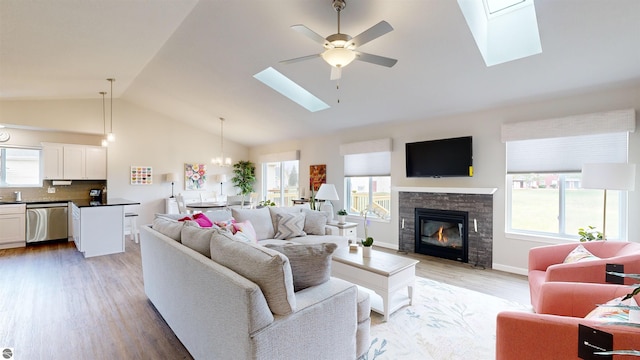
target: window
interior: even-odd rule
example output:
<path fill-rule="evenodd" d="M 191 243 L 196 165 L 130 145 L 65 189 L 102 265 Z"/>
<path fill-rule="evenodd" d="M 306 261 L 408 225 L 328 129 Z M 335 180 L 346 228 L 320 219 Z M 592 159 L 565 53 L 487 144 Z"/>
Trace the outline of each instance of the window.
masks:
<path fill-rule="evenodd" d="M 345 208 L 349 214 L 359 215 L 366 211 L 369 216 L 386 220 L 390 219 L 391 184 L 390 171 L 391 139 L 382 139 L 341 145 L 340 151 L 344 158 L 345 192 Z"/>
<path fill-rule="evenodd" d="M 506 145 L 507 163 L 506 186 L 506 232 L 578 239 L 578 229 L 593 226 L 603 232 L 604 200 L 604 191 L 596 189 L 582 189 L 582 166 L 588 163 L 626 163 L 628 156 L 628 133 L 635 130 L 635 110 L 624 110 L 554 119 L 508 124 L 502 126 L 502 138 Z M 606 209 L 606 236 L 610 239 L 626 239 L 627 219 L 626 191 L 608 191 Z"/>
<path fill-rule="evenodd" d="M 562 173 L 560 174 L 519 174 L 507 175 L 507 231 L 534 235 L 553 236 L 578 239 L 578 229 L 593 226 L 602 232 L 603 216 L 603 190 L 581 189 L 582 174 L 578 173 Z M 625 237 L 626 201 L 625 193 L 621 191 L 609 191 L 607 193 L 607 239 L 619 239 Z"/>
<path fill-rule="evenodd" d="M 391 185 L 390 176 L 371 176 L 369 177 L 349 177 L 345 178 L 346 200 L 346 208 L 349 214 L 361 214 L 365 211 L 371 216 L 387 220 L 390 218 Z"/>
<path fill-rule="evenodd" d="M 291 161 L 271 162 L 263 163 L 263 193 L 265 199 L 273 201 L 278 206 L 290 206 L 293 199 L 299 199 L 299 160 L 293 160 Z"/>
<path fill-rule="evenodd" d="M 21 148 L 0 148 L 0 186 L 4 187 L 21 186 L 41 186 L 40 169 L 40 150 Z"/>

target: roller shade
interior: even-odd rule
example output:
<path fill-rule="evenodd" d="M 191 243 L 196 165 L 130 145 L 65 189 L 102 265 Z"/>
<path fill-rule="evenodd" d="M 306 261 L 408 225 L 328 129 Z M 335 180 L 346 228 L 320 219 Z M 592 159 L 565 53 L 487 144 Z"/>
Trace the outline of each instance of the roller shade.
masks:
<path fill-rule="evenodd" d="M 390 162 L 392 145 L 391 138 L 383 139 L 360 142 L 341 145 L 340 152 L 344 157 L 344 177 L 367 176 L 390 176 Z"/>
<path fill-rule="evenodd" d="M 295 150 L 291 151 L 277 153 L 267 154 L 262 155 L 259 159 L 261 163 L 278 162 L 300 160 L 300 150 Z"/>

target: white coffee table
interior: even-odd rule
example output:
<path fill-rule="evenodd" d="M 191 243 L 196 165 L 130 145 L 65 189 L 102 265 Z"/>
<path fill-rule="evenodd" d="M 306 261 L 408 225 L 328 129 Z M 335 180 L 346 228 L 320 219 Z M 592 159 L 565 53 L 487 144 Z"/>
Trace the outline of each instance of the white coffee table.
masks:
<path fill-rule="evenodd" d="M 382 305 L 372 297 L 371 308 L 384 316 L 384 321 L 388 320 L 390 314 L 404 306 L 412 304 L 413 296 L 413 288 L 415 281 L 415 266 L 419 261 L 372 249 L 371 258 L 363 258 L 362 249 L 358 247 L 358 252 L 351 252 L 346 248 L 335 250 L 332 259 L 332 276 L 348 281 L 373 291 L 382 298 Z M 407 297 L 397 294 L 397 291 L 407 288 Z"/>

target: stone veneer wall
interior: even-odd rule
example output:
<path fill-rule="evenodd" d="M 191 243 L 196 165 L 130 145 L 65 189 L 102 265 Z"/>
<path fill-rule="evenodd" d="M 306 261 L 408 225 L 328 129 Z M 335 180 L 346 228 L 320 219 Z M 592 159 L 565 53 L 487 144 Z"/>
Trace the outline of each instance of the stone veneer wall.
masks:
<path fill-rule="evenodd" d="M 492 268 L 493 222 L 493 195 L 475 194 L 413 192 L 399 192 L 399 232 L 400 236 L 399 251 L 415 252 L 415 217 L 414 208 L 421 208 L 463 211 L 468 212 L 469 225 L 468 225 L 469 263 L 481 265 L 487 268 Z M 477 232 L 474 231 L 474 218 L 477 222 Z M 404 219 L 404 229 L 402 229 L 402 219 Z"/>

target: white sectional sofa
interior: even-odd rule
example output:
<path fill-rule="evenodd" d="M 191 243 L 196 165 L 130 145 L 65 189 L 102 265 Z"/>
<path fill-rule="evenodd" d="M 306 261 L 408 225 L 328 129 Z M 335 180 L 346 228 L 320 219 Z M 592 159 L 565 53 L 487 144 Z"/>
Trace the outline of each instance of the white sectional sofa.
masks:
<path fill-rule="evenodd" d="M 327 275 L 326 270 L 319 271 L 313 268 L 305 274 L 297 275 L 292 270 L 308 263 L 310 267 L 331 263 L 330 255 L 337 242 L 346 247 L 347 239 L 334 236 L 312 235 L 283 239 L 262 239 L 256 243 L 239 241 L 230 231 L 200 228 L 189 222 L 180 222 L 158 216 L 152 226 L 143 226 L 141 233 L 141 250 L 145 293 L 174 332 L 195 359 L 355 359 L 369 348 L 369 296 L 360 292 L 354 284 Z M 265 210 L 270 215 L 282 211 L 263 209 L 233 211 L 236 221 L 243 222 L 253 218 L 256 235 L 270 230 L 264 219 Z M 212 220 L 220 221 L 229 214 L 223 212 L 207 213 Z M 310 277 L 311 283 L 296 291 L 302 277 Z M 205 240 L 209 241 L 209 258 L 203 253 Z M 265 244 L 277 244 L 278 251 L 270 248 Z M 290 251 L 288 255 L 279 251 Z"/>

